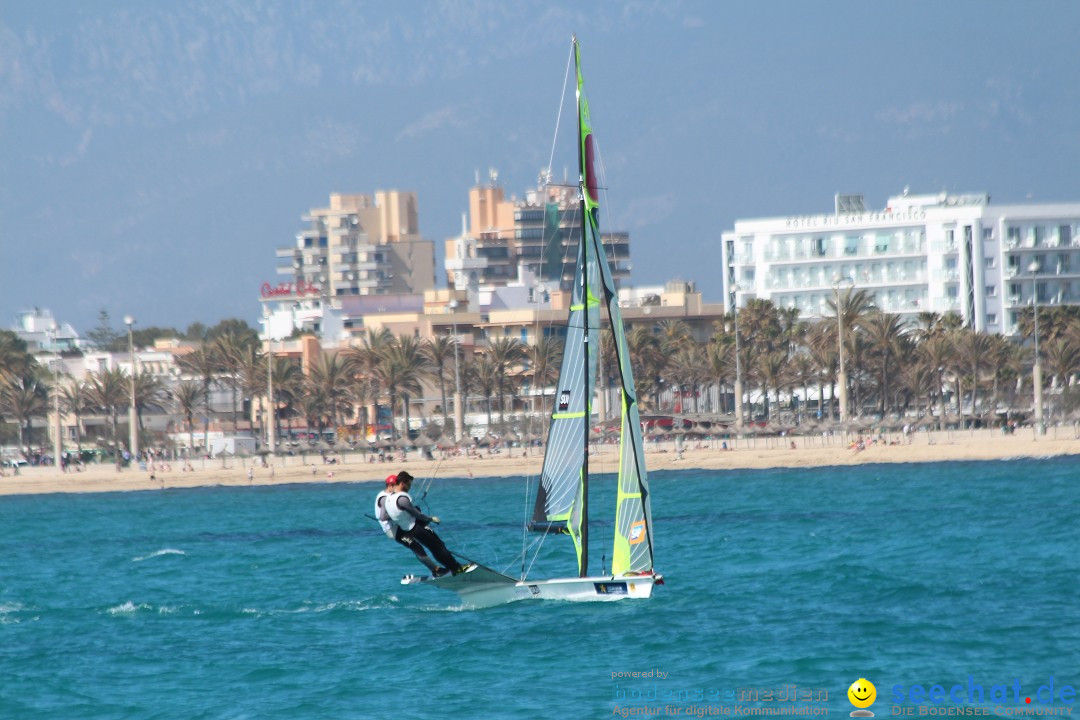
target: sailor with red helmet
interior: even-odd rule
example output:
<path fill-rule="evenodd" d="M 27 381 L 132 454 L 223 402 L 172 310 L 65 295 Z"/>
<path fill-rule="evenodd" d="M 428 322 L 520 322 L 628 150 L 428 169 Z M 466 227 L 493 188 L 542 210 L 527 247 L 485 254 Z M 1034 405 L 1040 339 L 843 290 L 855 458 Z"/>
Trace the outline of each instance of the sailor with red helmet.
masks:
<path fill-rule="evenodd" d="M 446 570 L 438 565 L 432 558 L 428 556 L 422 544 L 412 537 L 403 532 L 399 527 L 392 522 L 385 507 L 386 501 L 390 494 L 390 489 L 397 485 L 397 475 L 392 474 L 385 479 L 385 489 L 379 492 L 375 501 L 375 516 L 386 535 L 409 549 L 416 555 L 417 560 L 426 566 L 434 575 L 445 574 Z"/>

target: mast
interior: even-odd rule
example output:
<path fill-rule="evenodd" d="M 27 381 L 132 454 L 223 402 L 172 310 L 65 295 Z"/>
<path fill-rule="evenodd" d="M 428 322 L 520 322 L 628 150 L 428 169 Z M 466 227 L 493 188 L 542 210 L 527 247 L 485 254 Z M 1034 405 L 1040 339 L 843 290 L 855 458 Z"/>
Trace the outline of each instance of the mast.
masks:
<path fill-rule="evenodd" d="M 585 381 L 585 421 L 583 425 L 584 441 L 583 448 L 581 490 L 581 513 L 580 536 L 581 551 L 579 567 L 579 577 L 586 577 L 588 561 L 588 533 L 589 461 L 589 434 L 591 418 L 591 399 L 592 389 L 589 383 L 589 314 L 586 310 L 584 314 L 585 324 L 585 331 L 583 335 L 583 352 L 584 358 L 583 369 Z M 582 274 L 583 296 L 587 309 L 589 300 L 588 251 L 586 225 L 590 221 L 585 200 L 585 177 L 586 171 L 583 150 L 581 103 L 581 78 L 579 45 L 574 34 L 573 42 L 577 80 L 576 101 L 578 124 L 579 202 L 582 249 Z"/>

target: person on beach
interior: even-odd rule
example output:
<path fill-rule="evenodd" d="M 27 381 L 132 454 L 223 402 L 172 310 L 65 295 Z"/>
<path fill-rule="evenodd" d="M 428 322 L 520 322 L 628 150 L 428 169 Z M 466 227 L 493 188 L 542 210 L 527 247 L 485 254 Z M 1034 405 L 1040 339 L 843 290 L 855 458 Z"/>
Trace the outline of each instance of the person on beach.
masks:
<path fill-rule="evenodd" d="M 395 526 L 408 538 L 417 541 L 429 550 L 438 562 L 442 565 L 443 573 L 432 573 L 437 576 L 449 572 L 456 574 L 466 572 L 470 569 L 469 565 L 460 564 L 438 536 L 427 526 L 431 523 L 439 524 L 439 518 L 425 515 L 414 506 L 409 492 L 414 477 L 402 470 L 397 475 L 384 504 L 391 523 Z"/>
<path fill-rule="evenodd" d="M 397 476 L 393 474 L 385 479 L 385 489 L 379 492 L 375 500 L 375 512 L 376 518 L 387 537 L 406 547 L 414 553 L 418 561 L 425 565 L 435 576 L 444 574 L 448 571 L 430 558 L 421 543 L 406 534 L 392 522 L 385 508 L 385 503 L 391 492 L 391 488 L 397 485 Z"/>

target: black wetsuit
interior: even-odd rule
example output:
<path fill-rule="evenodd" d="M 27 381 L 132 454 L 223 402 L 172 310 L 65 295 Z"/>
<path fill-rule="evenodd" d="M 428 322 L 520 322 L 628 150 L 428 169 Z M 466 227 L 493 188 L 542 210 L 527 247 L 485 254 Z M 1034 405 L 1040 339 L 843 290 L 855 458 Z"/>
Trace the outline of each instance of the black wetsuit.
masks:
<path fill-rule="evenodd" d="M 414 521 L 412 528 L 406 531 L 398 526 L 399 537 L 406 538 L 417 541 L 429 550 L 438 562 L 448 570 L 457 570 L 460 565 L 442 541 L 427 525 L 432 519 L 415 508 L 408 493 L 399 493 L 392 496 L 399 510 L 411 516 Z"/>

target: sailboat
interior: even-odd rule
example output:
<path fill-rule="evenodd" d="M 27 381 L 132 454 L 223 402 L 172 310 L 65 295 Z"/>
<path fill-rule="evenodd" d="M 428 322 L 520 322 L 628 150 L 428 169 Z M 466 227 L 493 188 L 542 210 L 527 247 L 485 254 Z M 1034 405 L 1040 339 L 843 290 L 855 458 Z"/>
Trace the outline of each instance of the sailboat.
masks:
<path fill-rule="evenodd" d="M 545 456 L 529 530 L 569 536 L 577 555 L 577 576 L 544 579 L 516 578 L 475 562 L 469 572 L 432 578 L 405 577 L 402 584 L 423 583 L 458 593 L 466 606 L 483 607 L 523 599 L 590 601 L 651 597 L 654 587 L 664 583 L 653 567 L 653 532 L 641 425 L 627 345 L 616 289 L 601 241 L 594 142 L 581 68 L 577 37 L 572 38 L 577 83 L 579 195 L 581 225 L 564 352 L 550 423 Z M 607 327 L 614 334 L 621 412 L 618 486 L 615 501 L 614 542 L 609 573 L 589 574 L 589 436 L 601 333 Z"/>

